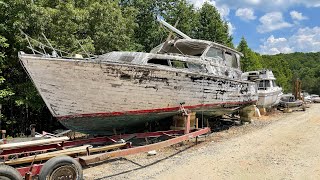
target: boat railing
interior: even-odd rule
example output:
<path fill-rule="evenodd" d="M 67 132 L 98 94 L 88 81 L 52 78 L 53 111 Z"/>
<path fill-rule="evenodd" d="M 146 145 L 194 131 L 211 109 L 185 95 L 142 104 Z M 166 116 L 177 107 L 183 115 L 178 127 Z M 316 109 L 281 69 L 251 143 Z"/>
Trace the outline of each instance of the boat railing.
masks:
<path fill-rule="evenodd" d="M 25 38 L 28 43 L 28 44 L 27 48 L 31 50 L 34 55 L 38 54 L 42 55 L 46 57 L 57 58 L 67 58 L 86 59 L 92 59 L 96 58 L 96 55 L 91 54 L 87 52 L 78 40 L 77 39 L 78 44 L 82 50 L 82 52 L 76 53 L 70 53 L 53 47 L 49 40 L 46 37 L 42 32 L 42 35 L 45 40 L 47 44 L 45 44 L 37 40 L 32 38 L 27 34 L 20 30 L 21 33 Z M 51 50 L 51 55 L 50 53 Z"/>

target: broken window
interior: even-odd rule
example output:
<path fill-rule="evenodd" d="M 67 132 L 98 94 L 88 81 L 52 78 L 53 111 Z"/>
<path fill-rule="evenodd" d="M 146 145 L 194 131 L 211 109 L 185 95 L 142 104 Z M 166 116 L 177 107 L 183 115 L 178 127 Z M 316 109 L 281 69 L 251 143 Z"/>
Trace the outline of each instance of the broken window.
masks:
<path fill-rule="evenodd" d="M 206 70 L 201 64 L 191 63 L 189 61 L 188 66 L 189 70 L 191 71 L 202 72 L 206 72 Z"/>
<path fill-rule="evenodd" d="M 169 42 L 163 43 L 152 50 L 151 49 L 151 53 L 157 53 L 162 54 L 169 53 L 186 55 L 193 56 L 201 56 L 206 48 L 207 48 L 208 44 L 204 42 L 200 42 L 193 40 L 182 39 L 174 42 Z"/>
<path fill-rule="evenodd" d="M 128 56 L 124 55 L 120 57 L 119 60 L 125 62 L 131 62 L 134 58 L 134 56 Z"/>
<path fill-rule="evenodd" d="M 149 61 L 148 59 L 148 64 L 155 64 L 167 66 L 171 66 L 170 65 L 167 59 L 150 59 Z"/>
<path fill-rule="evenodd" d="M 207 51 L 206 56 L 212 58 L 216 58 L 223 59 L 223 51 L 219 49 L 212 47 L 210 49 L 209 47 L 208 53 Z"/>
<path fill-rule="evenodd" d="M 171 63 L 172 67 L 180 69 L 188 68 L 187 65 L 187 63 L 182 61 L 172 60 L 171 59 Z"/>
<path fill-rule="evenodd" d="M 226 65 L 230 67 L 237 68 L 238 68 L 238 64 L 236 55 L 232 53 L 228 52 L 225 52 Z"/>

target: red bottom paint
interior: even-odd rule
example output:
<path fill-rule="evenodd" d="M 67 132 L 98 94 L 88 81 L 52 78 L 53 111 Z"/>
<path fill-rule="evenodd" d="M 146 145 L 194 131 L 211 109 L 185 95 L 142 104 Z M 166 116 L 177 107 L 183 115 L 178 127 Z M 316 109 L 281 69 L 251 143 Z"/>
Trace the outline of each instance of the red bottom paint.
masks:
<path fill-rule="evenodd" d="M 107 112 L 95 113 L 79 114 L 63 116 L 57 116 L 58 119 L 61 120 L 73 118 L 96 117 L 106 117 L 115 116 L 132 115 L 136 115 L 152 113 L 157 113 L 168 112 L 177 111 L 181 108 L 179 106 L 177 107 L 158 108 L 154 109 L 140 110 L 124 111 L 120 112 Z M 223 103 L 207 104 L 203 104 L 188 106 L 184 106 L 185 109 L 192 110 L 202 108 L 206 108 L 206 109 L 219 106 L 219 105 L 223 106 L 228 105 L 237 105 L 252 104 L 256 102 L 257 101 L 248 101 L 244 102 L 227 102 Z"/>

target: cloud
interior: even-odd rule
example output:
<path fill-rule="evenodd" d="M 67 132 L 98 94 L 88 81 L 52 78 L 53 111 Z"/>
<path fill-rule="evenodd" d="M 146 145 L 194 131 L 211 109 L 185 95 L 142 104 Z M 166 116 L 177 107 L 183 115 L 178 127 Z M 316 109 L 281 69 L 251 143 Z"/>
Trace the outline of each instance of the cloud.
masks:
<path fill-rule="evenodd" d="M 286 53 L 290 53 L 294 51 L 289 47 L 288 42 L 289 41 L 285 38 L 274 38 L 274 37 L 272 34 L 264 43 L 263 45 L 260 45 L 260 53 L 263 54 L 273 54 Z"/>
<path fill-rule="evenodd" d="M 281 53 L 302 52 L 319 52 L 320 50 L 320 27 L 317 26 L 312 28 L 307 27 L 305 28 L 301 28 L 294 34 L 291 37 L 287 38 L 279 37 L 281 38 L 276 38 L 272 35 L 265 41 L 264 41 L 263 45 L 260 45 L 260 50 L 258 51 L 262 54 L 277 54 Z"/>
<path fill-rule="evenodd" d="M 306 5 L 308 7 L 320 7 L 320 3 L 319 0 L 304 0 L 306 1 L 301 1 L 301 3 Z"/>
<path fill-rule="evenodd" d="M 228 31 L 229 35 L 232 35 L 236 29 L 233 24 L 230 23 L 232 22 L 227 22 L 228 27 Z"/>
<path fill-rule="evenodd" d="M 318 0 L 273 0 L 275 1 L 267 0 L 243 0 L 239 1 L 231 0 L 215 0 L 215 2 L 218 6 L 222 4 L 224 4 L 233 9 L 244 8 L 249 8 L 258 9 L 265 12 L 282 10 L 299 5 L 302 5 L 306 7 L 320 7 L 320 1 Z"/>
<path fill-rule="evenodd" d="M 230 12 L 229 6 L 228 6 L 224 4 L 219 4 L 218 6 L 215 0 L 189 0 L 189 2 L 193 4 L 195 8 L 201 8 L 204 3 L 208 3 L 216 7 L 222 18 L 226 20 L 228 19 L 228 16 Z"/>
<path fill-rule="evenodd" d="M 243 20 L 247 21 L 256 19 L 256 16 L 254 14 L 254 10 L 250 8 L 239 8 L 238 10 L 237 8 L 235 15 L 239 17 Z"/>
<path fill-rule="evenodd" d="M 295 51 L 304 52 L 316 52 L 320 51 L 320 27 L 316 26 L 317 27 L 310 28 L 308 27 L 304 28 L 300 28 L 294 35 L 289 38 L 289 45 L 293 46 Z"/>
<path fill-rule="evenodd" d="M 296 11 L 291 11 L 290 14 L 292 19 L 295 20 L 301 21 L 302 20 L 308 19 L 308 17 L 301 15 L 303 14 Z"/>
<path fill-rule="evenodd" d="M 213 5 L 216 6 L 216 5 L 215 1 L 205 0 L 189 0 L 189 2 L 193 4 L 195 8 L 201 8 L 203 4 L 207 2 L 208 3 Z"/>
<path fill-rule="evenodd" d="M 226 20 L 228 19 L 228 14 L 229 16 L 230 11 L 229 7 L 225 5 L 217 6 L 215 4 L 215 6 L 219 12 L 222 18 Z"/>
<path fill-rule="evenodd" d="M 261 23 L 257 28 L 257 31 L 260 33 L 264 33 L 273 31 L 285 28 L 292 27 L 293 25 L 289 23 L 284 21 L 283 17 L 281 12 L 270 12 L 272 13 L 268 13 L 261 17 L 259 20 Z"/>

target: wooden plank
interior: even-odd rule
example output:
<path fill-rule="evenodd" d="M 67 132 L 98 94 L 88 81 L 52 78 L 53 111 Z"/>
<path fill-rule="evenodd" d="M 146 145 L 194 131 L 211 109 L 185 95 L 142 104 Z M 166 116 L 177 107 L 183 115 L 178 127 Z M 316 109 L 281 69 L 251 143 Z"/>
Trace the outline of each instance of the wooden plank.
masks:
<path fill-rule="evenodd" d="M 91 153 L 95 152 L 106 151 L 115 149 L 124 147 L 128 144 L 126 143 L 121 143 L 119 144 L 108 145 L 106 146 L 93 148 L 89 148 L 89 152 Z"/>
<path fill-rule="evenodd" d="M 122 143 L 120 144 L 116 144 L 104 146 L 103 147 L 91 148 L 91 146 L 90 145 L 86 145 L 78 147 L 62 150 L 46 153 L 40 154 L 35 157 L 36 156 L 31 156 L 20 158 L 17 159 L 4 162 L 4 164 L 11 165 L 21 164 L 25 163 L 29 163 L 33 161 L 34 160 L 35 162 L 45 160 L 47 160 L 54 157 L 62 155 L 70 155 L 87 153 L 87 148 L 89 148 L 89 152 L 91 153 L 103 151 L 106 151 L 119 148 L 124 147 L 128 144 L 126 143 Z"/>
<path fill-rule="evenodd" d="M 71 148 L 63 150 L 46 153 L 35 155 L 37 156 L 31 156 L 15 159 L 16 160 L 5 161 L 4 164 L 9 165 L 14 165 L 19 164 L 30 163 L 33 161 L 37 162 L 38 161 L 47 160 L 57 156 L 64 155 L 72 155 L 74 154 L 86 152 L 88 147 L 92 146 L 90 145 L 85 145 L 79 147 Z"/>
<path fill-rule="evenodd" d="M 8 149 L 12 149 L 24 147 L 39 145 L 49 144 L 53 143 L 57 143 L 69 140 L 69 138 L 65 136 L 64 137 L 60 137 L 56 138 L 45 139 L 30 141 L 14 143 L 4 144 L 0 145 L 0 150 Z"/>

